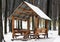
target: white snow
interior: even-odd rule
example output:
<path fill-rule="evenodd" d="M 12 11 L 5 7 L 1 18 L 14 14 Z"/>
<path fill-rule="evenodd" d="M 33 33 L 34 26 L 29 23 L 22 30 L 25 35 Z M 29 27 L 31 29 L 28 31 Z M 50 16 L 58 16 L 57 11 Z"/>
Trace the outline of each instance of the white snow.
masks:
<path fill-rule="evenodd" d="M 56 42 L 60 42 L 60 36 L 56 37 L 57 38 L 53 41 Z"/>
<path fill-rule="evenodd" d="M 4 35 L 4 38 L 6 42 L 9 42 L 7 41 L 12 42 L 59 42 L 60 41 L 60 37 L 58 35 L 58 31 L 49 31 L 48 33 L 48 37 L 50 38 L 38 39 L 31 39 L 26 41 L 18 40 L 11 41 L 12 37 L 12 33 L 10 32 Z M 18 38 L 23 38 L 23 36 L 19 36 Z M 41 35 L 41 37 L 42 37 L 42 36 Z"/>
<path fill-rule="evenodd" d="M 36 13 L 42 18 L 49 20 L 51 20 L 42 10 L 35 6 L 25 1 L 26 4 Z"/>
<path fill-rule="evenodd" d="M 4 34 L 4 38 L 6 42 L 60 42 L 60 36 L 58 36 L 58 30 L 57 31 L 50 30 L 48 31 L 48 36 L 49 38 L 45 38 L 45 39 L 31 39 L 27 41 L 22 41 L 22 40 L 14 40 L 14 41 L 11 41 L 12 38 L 12 33 L 8 31 L 7 34 L 2 33 Z M 22 38 L 23 36 L 20 36 L 18 38 Z M 30 24 L 30 28 L 32 28 L 31 24 Z M 25 24 L 26 25 L 25 22 L 23 24 Z M 43 37 L 42 35 L 40 37 Z M 9 27 L 8 30 L 9 30 Z M 8 25 L 7 26 L 8 27 Z M 4 26 L 3 26 L 4 27 Z M 4 29 L 4 28 L 3 29 Z"/>

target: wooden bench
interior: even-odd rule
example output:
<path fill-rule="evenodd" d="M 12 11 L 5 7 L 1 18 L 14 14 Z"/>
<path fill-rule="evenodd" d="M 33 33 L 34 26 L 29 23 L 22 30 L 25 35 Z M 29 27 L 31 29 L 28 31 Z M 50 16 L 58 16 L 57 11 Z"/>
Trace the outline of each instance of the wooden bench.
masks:
<path fill-rule="evenodd" d="M 16 35 L 16 33 L 19 34 L 18 33 L 24 36 L 23 37 L 23 38 L 27 38 L 29 35 L 30 31 L 25 29 L 20 29 L 14 28 L 13 38 L 14 40 L 14 37 L 20 36 L 20 35 Z"/>
<path fill-rule="evenodd" d="M 45 28 L 36 28 L 34 33 L 38 38 L 38 34 L 40 37 L 40 35 L 44 35 L 44 39 L 46 35 L 47 39 L 48 37 L 48 30 Z"/>

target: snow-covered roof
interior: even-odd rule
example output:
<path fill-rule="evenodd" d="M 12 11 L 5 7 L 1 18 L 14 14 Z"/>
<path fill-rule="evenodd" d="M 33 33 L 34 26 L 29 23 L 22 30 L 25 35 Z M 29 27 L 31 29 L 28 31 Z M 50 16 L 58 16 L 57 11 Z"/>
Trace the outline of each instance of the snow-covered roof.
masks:
<path fill-rule="evenodd" d="M 10 17 L 12 20 L 11 16 L 13 15 L 14 16 L 15 16 L 22 19 L 27 19 L 32 15 L 37 15 L 41 18 L 49 20 L 51 20 L 41 9 L 25 1 L 23 2 L 16 8 L 12 14 L 12 15 L 11 14 Z M 36 13 L 37 14 L 32 14 L 32 13 Z"/>
<path fill-rule="evenodd" d="M 37 16 L 38 15 L 42 18 L 49 20 L 51 20 L 42 10 L 35 6 L 25 1 L 24 1 L 36 14 L 37 12 Z"/>

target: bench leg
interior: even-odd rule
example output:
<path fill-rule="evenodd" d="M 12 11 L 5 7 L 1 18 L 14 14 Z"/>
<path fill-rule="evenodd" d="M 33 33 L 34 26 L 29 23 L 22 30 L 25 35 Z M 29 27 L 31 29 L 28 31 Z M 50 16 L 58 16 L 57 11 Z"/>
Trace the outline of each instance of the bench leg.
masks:
<path fill-rule="evenodd" d="M 44 39 L 45 37 L 47 35 L 44 35 Z"/>
<path fill-rule="evenodd" d="M 47 33 L 47 37 L 48 39 L 48 35 Z"/>

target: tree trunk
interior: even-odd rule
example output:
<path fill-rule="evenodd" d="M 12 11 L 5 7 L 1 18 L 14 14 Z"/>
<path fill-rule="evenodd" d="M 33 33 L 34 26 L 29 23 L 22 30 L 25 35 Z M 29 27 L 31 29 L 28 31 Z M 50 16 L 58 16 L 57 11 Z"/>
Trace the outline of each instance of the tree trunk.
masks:
<path fill-rule="evenodd" d="M 49 0 L 47 0 L 47 14 L 49 17 L 49 4 L 50 4 Z"/>
<path fill-rule="evenodd" d="M 51 3 L 52 5 L 51 1 L 52 2 L 51 0 L 47 0 L 47 14 L 50 18 L 51 16 L 51 10 L 52 12 L 51 8 Z M 49 21 L 48 24 L 48 29 L 51 30 L 51 21 Z"/>
<path fill-rule="evenodd" d="M 53 21 L 53 30 L 56 30 L 56 21 Z"/>
<path fill-rule="evenodd" d="M 58 35 L 60 35 L 60 3 L 58 8 L 59 8 L 58 12 L 59 10 L 59 26 L 58 31 Z"/>
<path fill-rule="evenodd" d="M 12 32 L 12 20 L 9 20 L 9 32 Z"/>
<path fill-rule="evenodd" d="M 58 31 L 58 35 L 60 35 L 60 16 L 59 18 L 59 26 Z"/>
<path fill-rule="evenodd" d="M 4 14 L 5 18 L 5 29 L 4 30 L 6 35 L 7 31 L 7 0 L 6 1 L 5 12 L 5 16 Z"/>
<path fill-rule="evenodd" d="M 0 42 L 2 42 L 3 36 L 3 32 L 2 21 L 2 0 L 0 0 Z"/>

